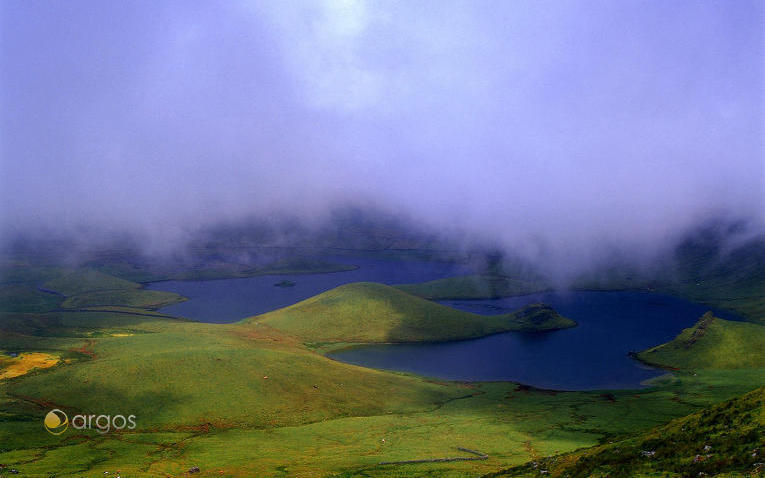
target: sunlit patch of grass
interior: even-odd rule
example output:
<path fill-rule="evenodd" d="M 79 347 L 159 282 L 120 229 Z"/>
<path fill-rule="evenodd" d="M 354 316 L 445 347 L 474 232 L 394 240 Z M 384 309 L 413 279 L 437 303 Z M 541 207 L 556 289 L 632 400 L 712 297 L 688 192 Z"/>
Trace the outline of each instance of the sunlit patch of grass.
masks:
<path fill-rule="evenodd" d="M 0 356 L 0 380 L 12 378 L 24 375 L 34 369 L 42 369 L 52 367 L 59 363 L 60 358 L 54 355 L 40 352 L 31 352 L 29 353 L 22 353 L 15 357 L 5 356 Z"/>
<path fill-rule="evenodd" d="M 765 326 L 753 323 L 728 321 L 714 317 L 711 312 L 704 315 L 694 326 L 684 329 L 674 340 L 639 353 L 636 357 L 647 363 L 660 366 L 684 369 L 693 369 L 702 368 L 711 369 L 750 368 L 765 367 Z"/>

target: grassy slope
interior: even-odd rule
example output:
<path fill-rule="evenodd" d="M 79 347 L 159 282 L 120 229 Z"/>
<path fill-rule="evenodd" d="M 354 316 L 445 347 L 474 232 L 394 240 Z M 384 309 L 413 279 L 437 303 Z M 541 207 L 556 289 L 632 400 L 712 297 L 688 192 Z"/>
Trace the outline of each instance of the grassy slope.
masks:
<path fill-rule="evenodd" d="M 140 288 L 140 284 L 121 279 L 92 269 L 84 269 L 71 272 L 52 279 L 43 284 L 43 288 L 54 291 L 66 296 L 73 296 L 87 292 L 107 290 L 136 289 Z"/>
<path fill-rule="evenodd" d="M 257 335 L 241 328 L 208 326 L 192 323 L 175 323 L 170 327 L 154 323 L 160 330 L 153 333 L 141 333 L 144 327 L 136 326 L 125 336 L 106 335 L 93 340 L 91 349 L 95 360 L 89 360 L 74 367 L 60 367 L 49 374 L 31 376 L 12 384 L 12 392 L 16 395 L 45 397 L 67 409 L 138 413 L 143 427 L 174 430 L 178 424 L 199 424 L 209 422 L 224 426 L 245 426 L 258 427 L 293 425 L 334 417 L 366 413 L 384 413 L 390 409 L 427 408 L 452 396 L 455 390 L 402 376 L 387 374 L 339 363 L 309 352 L 272 335 Z M 384 402 L 377 399 L 383 394 L 388 398 Z"/>
<path fill-rule="evenodd" d="M 119 470 L 130 476 L 178 475 L 192 466 L 201 466 L 204 476 L 256 476 L 310 476 L 353 470 L 350 476 L 463 476 L 467 473 L 484 473 L 522 463 L 535 457 L 594 445 L 606 434 L 621 434 L 656 425 L 694 410 L 695 403 L 704 404 L 748 390 L 741 384 L 751 377 L 689 377 L 668 381 L 649 391 L 550 393 L 503 383 L 466 385 L 426 382 L 419 378 L 373 371 L 333 362 L 300 347 L 274 330 L 257 333 L 240 326 L 214 326 L 143 318 L 144 322 L 103 329 L 99 337 L 56 345 L 87 349 L 92 356 L 43 372 L 9 381 L 0 392 L 0 449 L 0 463 L 10 463 L 31 475 L 94 473 Z M 53 437 L 41 431 L 39 420 L 52 405 L 68 410 L 96 413 L 136 413 L 140 428 L 134 433 Z M 381 461 L 452 456 L 459 445 L 490 453 L 491 461 L 396 467 L 376 465 Z M 109 335 L 123 331 L 135 334 L 123 338 Z"/>
<path fill-rule="evenodd" d="M 706 368 L 719 369 L 740 368 L 744 367 L 757 368 L 765 367 L 765 326 L 751 323 L 729 321 L 713 317 L 712 313 L 707 313 L 693 326 L 682 331 L 674 340 L 639 353 L 636 357 L 647 363 L 660 366 L 687 369 Z"/>
<path fill-rule="evenodd" d="M 432 383 L 401 375 L 384 373 L 335 362 L 302 348 L 276 331 L 254 331 L 238 326 L 217 326 L 146 317 L 120 315 L 124 322 L 113 324 L 114 315 L 92 312 L 73 314 L 70 324 L 79 326 L 90 325 L 93 334 L 76 327 L 67 333 L 83 337 L 78 339 L 43 338 L 23 335 L 2 336 L 2 347 L 15 350 L 51 350 L 75 359 L 71 363 L 53 368 L 49 373 L 34 372 L 26 376 L 4 381 L 0 401 L 0 450 L 17 450 L 0 455 L 0 463 L 13 463 L 30 473 L 72 472 L 85 470 L 105 458 L 95 451 L 105 439 L 92 434 L 85 439 L 55 440 L 40 431 L 39 415 L 52 406 L 73 412 L 137 414 L 142 432 L 150 431 L 152 436 L 136 437 L 135 441 L 159 442 L 148 446 L 155 453 L 189 432 L 197 434 L 211 430 L 243 428 L 257 430 L 322 421 L 330 418 L 412 412 L 431 409 L 450 399 L 471 394 L 467 388 Z M 133 465 L 162 460 L 161 456 L 142 455 L 134 463 L 127 456 L 143 448 L 122 443 L 120 435 L 112 435 L 103 446 L 105 455 L 119 458 L 123 471 Z M 57 449 L 45 451 L 44 447 L 51 445 Z M 77 448 L 83 440 L 87 448 Z M 251 451 L 239 450 L 243 457 Z"/>
<path fill-rule="evenodd" d="M 144 290 L 140 284 L 122 279 L 93 269 L 84 269 L 62 274 L 44 283 L 43 288 L 66 296 L 65 300 L 61 303 L 61 307 L 67 309 L 80 309 L 110 307 L 130 307 L 138 309 L 155 309 L 185 300 L 179 295 L 172 292 Z"/>
<path fill-rule="evenodd" d="M 32 285 L 26 284 L 2 284 L 0 287 L 0 316 L 13 313 L 38 313 L 50 311 L 58 307 L 64 298 L 55 294 L 40 291 Z"/>
<path fill-rule="evenodd" d="M 427 301 L 385 285 L 373 283 L 354 283 L 341 286 L 288 307 L 253 318 L 245 319 L 245 323 L 267 325 L 312 342 L 356 342 L 360 343 L 389 342 L 438 341 L 475 337 L 510 330 L 546 330 L 572 326 L 576 323 L 560 316 L 547 306 L 537 304 L 514 313 L 494 316 L 484 316 L 465 312 Z"/>
<path fill-rule="evenodd" d="M 765 387 L 761 387 L 745 395 L 678 419 L 632 438 L 561 456 L 547 459 L 488 476 L 540 476 L 540 470 L 547 470 L 547 476 L 560 477 L 653 476 L 679 477 L 702 476 L 760 476 L 765 470 L 763 459 L 765 455 Z"/>
<path fill-rule="evenodd" d="M 61 305 L 63 308 L 74 309 L 106 307 L 110 306 L 155 309 L 186 300 L 179 295 L 171 292 L 139 289 L 124 289 L 122 290 L 94 291 L 81 294 L 67 298 Z"/>
<path fill-rule="evenodd" d="M 546 290 L 550 287 L 539 281 L 525 280 L 501 275 L 481 274 L 454 277 L 436 280 L 418 284 L 405 284 L 396 286 L 399 290 L 424 298 L 433 300 L 450 299 L 471 299 L 494 298 L 529 294 Z"/>

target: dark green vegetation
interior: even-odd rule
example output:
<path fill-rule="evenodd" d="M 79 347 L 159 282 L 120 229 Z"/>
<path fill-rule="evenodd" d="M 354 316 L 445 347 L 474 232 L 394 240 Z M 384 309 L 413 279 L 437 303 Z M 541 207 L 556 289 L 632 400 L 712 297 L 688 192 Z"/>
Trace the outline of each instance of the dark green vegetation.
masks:
<path fill-rule="evenodd" d="M 396 286 L 401 290 L 411 294 L 431 300 L 453 299 L 472 299 L 495 298 L 529 294 L 549 290 L 549 286 L 540 281 L 527 280 L 509 277 L 498 273 L 496 274 L 480 274 L 441 279 L 420 284 L 408 284 Z"/>
<path fill-rule="evenodd" d="M 23 476 L 102 476 L 105 470 L 125 476 L 179 476 L 195 465 L 202 471 L 197 476 L 413 476 L 464 477 L 505 471 L 509 475 L 538 476 L 543 468 L 555 476 L 698 476 L 698 472 L 750 477 L 764 450 L 751 457 L 763 437 L 763 322 L 761 249 L 724 252 L 702 237 L 676 256 L 679 281 L 648 282 L 635 273 L 603 273 L 604 283 L 582 280 L 580 287 L 624 287 L 668 291 L 716 305 L 726 304 L 745 315 L 750 324 L 705 317 L 670 343 L 640 353 L 640 358 L 672 370 L 639 391 L 553 392 L 511 383 L 454 383 L 362 368 L 326 359 L 318 342 L 328 342 L 441 340 L 519 327 L 558 327 L 570 324 L 543 305 L 492 319 L 449 309 L 389 287 L 375 284 L 350 284 L 278 311 L 233 324 L 201 324 L 167 317 L 151 309 L 174 297 L 150 296 L 136 281 L 152 278 L 218 276 L 250 273 L 281 260 L 234 260 L 250 247 L 239 237 L 220 244 L 200 246 L 191 265 L 157 266 L 114 250 L 87 259 L 85 267 L 69 269 L 24 257 L 5 262 L 0 298 L 0 354 L 41 352 L 59 358 L 58 365 L 0 381 L 0 463 L 19 469 Z M 69 431 L 56 438 L 42 429 L 42 418 L 52 407 L 73 413 L 136 414 L 137 430 L 106 433 Z M 486 290 L 493 294 L 524 293 L 545 283 L 521 270 L 499 271 L 496 264 L 482 275 L 503 278 Z M 488 459 L 468 462 L 379 465 L 383 462 L 452 457 L 457 446 L 482 451 Z M 378 248 L 417 242 L 412 239 L 377 234 L 356 240 L 349 226 L 341 242 Z M 434 298 L 442 285 L 465 291 L 471 280 L 457 278 L 421 286 Z M 389 253 L 398 260 L 410 253 L 396 250 Z"/>
<path fill-rule="evenodd" d="M 175 268 L 166 266 L 154 269 L 161 279 L 192 280 L 204 280 L 251 277 L 265 275 L 282 274 L 289 275 L 327 273 L 355 270 L 358 266 L 346 264 L 334 263 L 319 259 L 304 257 L 286 258 L 251 267 L 245 264 L 219 261 L 208 262 L 204 261 L 191 268 Z"/>
<path fill-rule="evenodd" d="M 44 292 L 32 287 L 27 286 L 23 284 L 4 284 L 0 286 L 0 310 L 7 313 L 31 313 L 44 312 L 52 310 L 58 306 L 64 299 L 56 294 Z"/>
<path fill-rule="evenodd" d="M 560 456 L 540 460 L 503 472 L 490 474 L 486 477 L 506 476 L 531 477 L 541 476 L 543 469 L 546 476 L 579 478 L 617 476 L 667 476 L 671 477 L 720 476 L 761 476 L 765 471 L 765 411 L 765 386 L 754 391 L 676 420 L 631 438 Z"/>
<path fill-rule="evenodd" d="M 282 274 L 294 275 L 295 274 L 306 274 L 338 272 L 358 269 L 356 265 L 338 264 L 318 259 L 300 258 L 291 258 L 278 261 L 259 268 L 255 268 L 244 272 L 247 275 L 259 275 Z"/>
<path fill-rule="evenodd" d="M 140 288 L 140 284 L 125 280 L 91 269 L 78 270 L 62 274 L 55 278 L 44 283 L 42 287 L 45 289 L 54 291 L 65 296 L 74 296 L 88 292 L 116 290 L 127 290 Z"/>
<path fill-rule="evenodd" d="M 427 301 L 385 285 L 373 283 L 356 283 L 344 285 L 291 306 L 243 321 L 248 324 L 270 326 L 309 342 L 330 342 L 363 343 L 436 341 L 470 338 L 512 330 L 549 330 L 574 326 L 575 322 L 560 316 L 554 310 L 542 304 L 536 304 L 511 314 L 484 316 L 461 311 Z"/>

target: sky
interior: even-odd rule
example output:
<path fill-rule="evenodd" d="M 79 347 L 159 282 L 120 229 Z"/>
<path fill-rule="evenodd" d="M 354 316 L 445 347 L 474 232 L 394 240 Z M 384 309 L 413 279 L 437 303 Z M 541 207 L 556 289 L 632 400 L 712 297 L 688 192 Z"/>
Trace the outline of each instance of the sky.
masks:
<path fill-rule="evenodd" d="M 8 0 L 0 2 L 0 233 L 7 237 L 23 231 L 75 231 L 82 226 L 141 234 L 149 241 L 170 243 L 201 226 L 256 216 L 288 214 L 315 221 L 342 204 L 370 205 L 405 216 L 437 231 L 472 234 L 518 250 L 552 251 L 559 257 L 590 257 L 607 244 L 650 249 L 707 216 L 724 215 L 746 218 L 761 226 L 765 209 L 765 74 L 765 3 L 756 0 L 488 1 L 251 1 L 66 1 Z"/>

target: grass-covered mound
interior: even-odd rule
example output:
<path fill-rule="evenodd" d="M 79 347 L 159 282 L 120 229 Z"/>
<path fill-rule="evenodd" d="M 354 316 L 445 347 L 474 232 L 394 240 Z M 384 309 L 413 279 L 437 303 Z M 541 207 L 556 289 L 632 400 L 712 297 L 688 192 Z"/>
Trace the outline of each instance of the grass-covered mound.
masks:
<path fill-rule="evenodd" d="M 690 477 L 705 476 L 762 476 L 765 467 L 765 387 L 761 387 L 742 396 L 678 419 L 633 438 L 563 455 L 532 462 L 523 466 L 487 476 L 543 476 L 579 478 L 590 477 L 636 476 Z"/>
<path fill-rule="evenodd" d="M 137 289 L 141 287 L 140 284 L 123 279 L 91 269 L 82 269 L 66 273 L 44 283 L 43 288 L 57 292 L 65 296 L 72 296 L 86 292 L 104 290 Z"/>
<path fill-rule="evenodd" d="M 425 300 L 388 286 L 375 283 L 354 283 L 341 286 L 288 307 L 245 320 L 244 323 L 263 324 L 288 333 L 310 342 L 353 342 L 357 343 L 439 341 L 471 338 L 504 331 L 519 330 L 532 331 L 557 329 L 574 326 L 575 322 L 561 316 L 548 306 L 541 304 L 532 305 L 513 313 L 493 316 L 484 316 L 461 311 Z"/>
<path fill-rule="evenodd" d="M 61 304 L 61 308 L 74 309 L 126 307 L 140 309 L 155 309 L 186 300 L 178 294 L 162 291 L 155 291 L 143 289 L 141 284 L 122 279 L 93 269 L 82 269 L 62 274 L 44 283 L 43 288 L 60 294 L 66 297 Z"/>
<path fill-rule="evenodd" d="M 399 290 L 424 298 L 433 300 L 454 299 L 475 299 L 496 298 L 530 294 L 546 290 L 550 287 L 539 281 L 527 280 L 494 274 L 474 274 L 447 278 L 416 284 L 405 284 L 396 286 Z"/>
<path fill-rule="evenodd" d="M 639 353 L 637 357 L 644 362 L 659 366 L 684 369 L 710 368 L 708 369 L 755 368 L 765 367 L 765 326 L 752 323 L 730 321 L 714 317 L 709 311 L 693 326 L 682 331 L 674 340 Z"/>

